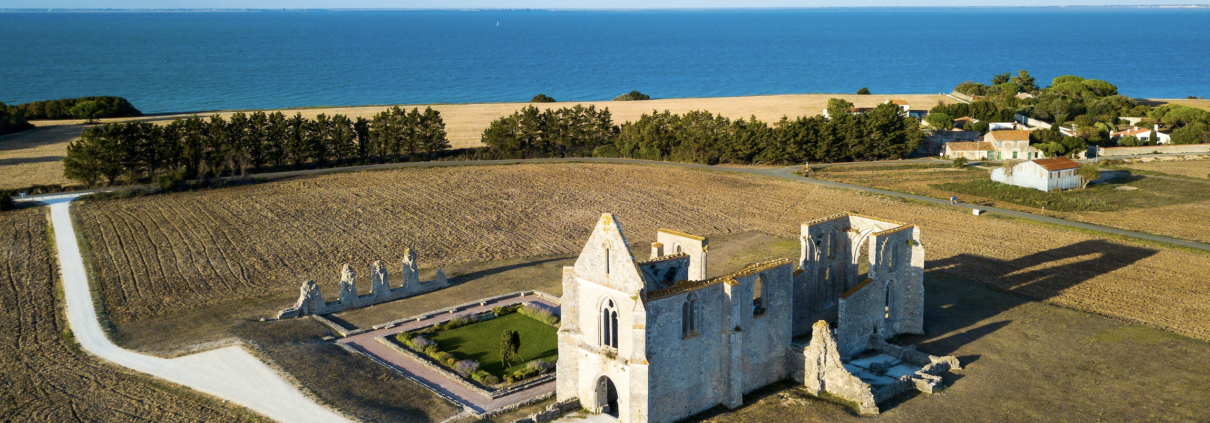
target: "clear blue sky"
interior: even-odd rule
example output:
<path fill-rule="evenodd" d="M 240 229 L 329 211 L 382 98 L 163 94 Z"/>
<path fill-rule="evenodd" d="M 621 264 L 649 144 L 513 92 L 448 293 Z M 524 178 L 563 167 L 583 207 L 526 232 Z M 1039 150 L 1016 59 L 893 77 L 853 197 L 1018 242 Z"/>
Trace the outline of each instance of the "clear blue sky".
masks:
<path fill-rule="evenodd" d="M 519 8 L 590 9 L 671 8 L 729 8 L 752 7 L 852 7 L 875 6 L 1056 6 L 1079 5 L 1143 5 L 1174 4 L 1173 0 L 1020 0 L 1010 2 L 986 0 L 928 0 L 914 1 L 892 0 L 588 0 L 568 1 L 546 0 L 412 0 L 402 1 L 380 0 L 0 0 L 0 8 L 246 8 L 432 8 L 449 9 L 472 8 L 503 9 Z"/>

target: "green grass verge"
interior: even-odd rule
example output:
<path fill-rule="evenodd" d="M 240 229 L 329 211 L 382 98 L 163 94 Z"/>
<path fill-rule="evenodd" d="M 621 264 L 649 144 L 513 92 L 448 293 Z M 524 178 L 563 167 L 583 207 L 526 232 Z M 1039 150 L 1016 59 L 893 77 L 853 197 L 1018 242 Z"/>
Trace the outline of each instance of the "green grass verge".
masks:
<path fill-rule="evenodd" d="M 524 368 L 529 361 L 540 359 L 554 362 L 558 355 L 557 328 L 518 313 L 514 313 L 493 319 L 441 332 L 429 339 L 437 343 L 441 351 L 449 352 L 460 360 L 468 359 L 479 361 L 481 369 L 498 377 Z M 517 331 L 520 336 L 521 342 L 519 353 L 523 360 L 508 367 L 500 360 L 500 334 L 509 329 Z"/>
<path fill-rule="evenodd" d="M 1048 210 L 1059 212 L 1094 211 L 1113 211 L 1119 208 L 1100 199 L 1060 192 L 1044 192 L 1039 190 L 1000 183 L 988 180 L 980 180 L 965 182 L 954 182 L 931 185 L 935 189 L 996 200 L 1029 207 L 1044 208 Z"/>

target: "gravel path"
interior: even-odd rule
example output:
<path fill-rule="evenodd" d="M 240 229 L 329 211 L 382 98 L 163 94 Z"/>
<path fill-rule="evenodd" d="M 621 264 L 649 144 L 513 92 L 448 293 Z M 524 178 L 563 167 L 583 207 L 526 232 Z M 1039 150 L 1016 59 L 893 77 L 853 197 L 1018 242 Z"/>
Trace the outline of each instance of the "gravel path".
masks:
<path fill-rule="evenodd" d="M 120 348 L 107 338 L 98 320 L 92 295 L 71 219 L 69 205 L 75 196 L 62 196 L 53 200 L 44 200 L 50 207 L 64 289 L 67 319 L 75 338 L 85 351 L 121 366 L 145 373 L 233 402 L 270 418 L 284 422 L 350 422 L 345 417 L 312 401 L 257 358 L 238 346 L 227 347 L 172 359 L 151 356 Z"/>

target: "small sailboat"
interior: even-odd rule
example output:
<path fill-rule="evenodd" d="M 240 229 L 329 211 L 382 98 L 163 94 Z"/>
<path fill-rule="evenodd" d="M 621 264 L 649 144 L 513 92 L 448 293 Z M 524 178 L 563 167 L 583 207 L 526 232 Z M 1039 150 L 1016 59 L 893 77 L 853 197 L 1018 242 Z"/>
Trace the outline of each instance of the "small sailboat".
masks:
<path fill-rule="evenodd" d="M 497 28 L 499 25 L 500 25 L 498 20 L 496 23 Z"/>

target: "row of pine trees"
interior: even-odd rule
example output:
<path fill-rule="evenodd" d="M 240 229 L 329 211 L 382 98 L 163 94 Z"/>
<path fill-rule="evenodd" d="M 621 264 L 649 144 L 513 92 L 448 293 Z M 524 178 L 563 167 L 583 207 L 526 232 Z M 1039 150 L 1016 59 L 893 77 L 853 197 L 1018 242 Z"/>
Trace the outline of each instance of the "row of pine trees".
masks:
<path fill-rule="evenodd" d="M 320 114 L 314 119 L 305 118 L 300 114 L 288 117 L 279 112 L 236 113 L 225 119 L 217 114 L 207 119 L 195 116 L 187 119 L 177 119 L 166 125 L 159 125 L 144 121 L 108 124 L 87 129 L 81 139 L 69 145 L 65 165 L 65 176 L 92 186 L 102 182 L 106 184 L 155 182 L 235 176 L 274 171 L 331 167 L 431 158 L 437 153 L 450 148 L 443 120 L 437 111 L 430 108 L 406 110 L 393 106 L 369 119 Z"/>

